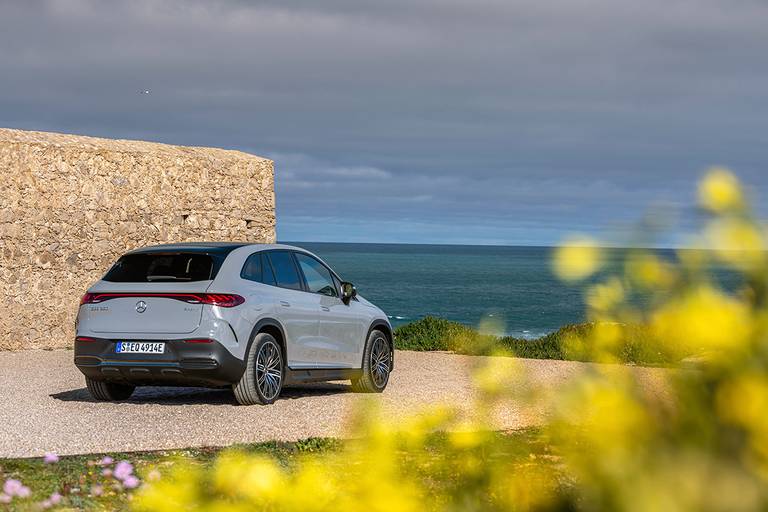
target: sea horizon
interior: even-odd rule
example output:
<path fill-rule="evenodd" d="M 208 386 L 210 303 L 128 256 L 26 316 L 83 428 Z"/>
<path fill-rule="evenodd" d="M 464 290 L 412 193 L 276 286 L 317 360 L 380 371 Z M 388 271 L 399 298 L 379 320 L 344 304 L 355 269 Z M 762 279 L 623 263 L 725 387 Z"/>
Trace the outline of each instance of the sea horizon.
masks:
<path fill-rule="evenodd" d="M 313 244 L 382 245 L 421 246 L 448 247 L 500 247 L 515 248 L 522 247 L 552 249 L 562 246 L 562 244 L 491 244 L 469 243 L 423 243 L 401 242 L 356 242 L 334 241 L 302 240 L 279 240 L 275 243 L 291 245 L 296 245 L 304 243 Z M 650 250 L 662 250 L 666 251 L 689 250 L 701 250 L 708 251 L 713 249 L 706 247 L 684 246 L 649 246 L 637 245 L 633 246 L 625 245 L 615 245 L 596 243 L 595 247 L 603 249 Z"/>

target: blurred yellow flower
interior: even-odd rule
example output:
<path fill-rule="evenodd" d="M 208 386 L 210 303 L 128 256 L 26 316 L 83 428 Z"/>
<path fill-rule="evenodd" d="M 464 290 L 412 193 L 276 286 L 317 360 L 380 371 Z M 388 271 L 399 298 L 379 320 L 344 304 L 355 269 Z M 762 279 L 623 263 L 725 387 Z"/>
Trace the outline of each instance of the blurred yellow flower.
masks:
<path fill-rule="evenodd" d="M 768 429 L 767 417 L 768 419 L 768 378 L 764 375 L 757 374 L 753 372 L 748 374 L 740 375 L 735 379 L 726 383 L 718 390 L 717 399 L 718 412 L 725 419 L 739 423 L 752 429 L 756 427 L 763 429 Z"/>
<path fill-rule="evenodd" d="M 752 319 L 749 308 L 746 304 L 707 285 L 702 285 L 690 291 L 680 298 L 672 301 L 658 309 L 652 316 L 652 326 L 657 336 L 671 346 L 677 346 L 687 351 L 701 351 L 739 348 L 747 341 L 752 331 Z"/>
<path fill-rule="evenodd" d="M 601 361 L 612 362 L 616 361 L 615 354 L 616 350 L 625 335 L 623 326 L 615 322 L 601 322 L 596 324 L 590 335 L 590 344 L 594 353 L 594 358 Z"/>
<path fill-rule="evenodd" d="M 489 433 L 483 429 L 483 426 L 470 422 L 465 422 L 455 427 L 448 435 L 449 440 L 454 447 L 461 449 L 471 449 L 476 448 L 483 443 L 487 441 Z"/>
<path fill-rule="evenodd" d="M 586 279 L 599 270 L 602 264 L 602 251 L 597 245 L 596 241 L 588 237 L 581 237 L 577 238 L 571 238 L 555 250 L 553 261 L 553 269 L 556 275 L 561 279 L 565 281 L 574 282 Z"/>
<path fill-rule="evenodd" d="M 165 511 L 188 510 L 198 510 L 202 502 L 205 485 L 203 471 L 199 468 L 178 460 L 174 465 L 172 470 L 161 479 L 143 487 L 134 502 L 132 508 L 139 511 Z"/>
<path fill-rule="evenodd" d="M 626 265 L 626 272 L 629 278 L 635 283 L 644 288 L 653 289 L 666 287 L 673 283 L 674 273 L 670 265 L 664 262 L 657 256 L 648 252 L 642 252 L 644 253 L 632 254 L 628 257 Z"/>
<path fill-rule="evenodd" d="M 727 169 L 717 167 L 709 170 L 699 185 L 699 201 L 702 206 L 714 212 L 719 213 L 741 209 L 744 205 L 744 199 L 740 184 L 737 178 Z"/>
<path fill-rule="evenodd" d="M 587 303 L 594 313 L 601 315 L 612 310 L 618 306 L 623 302 L 625 294 L 623 285 L 618 278 L 613 277 L 606 282 L 592 286 L 587 293 Z"/>
<path fill-rule="evenodd" d="M 708 242 L 720 260 L 736 268 L 748 271 L 757 267 L 765 262 L 765 240 L 760 229 L 750 222 L 732 218 L 719 218 L 710 223 L 706 231 Z"/>
<path fill-rule="evenodd" d="M 226 452 L 219 457 L 214 467 L 213 482 L 217 489 L 224 494 L 233 495 L 242 494 L 254 499 L 274 500 L 284 486 L 286 477 L 273 460 L 265 457 L 250 456 L 239 452 Z"/>
<path fill-rule="evenodd" d="M 510 385 L 520 378 L 522 373 L 522 367 L 516 360 L 503 357 L 504 353 L 496 353 L 493 357 L 488 359 L 485 363 L 475 370 L 473 377 L 473 382 L 478 389 L 487 395 L 491 396 L 508 390 Z"/>

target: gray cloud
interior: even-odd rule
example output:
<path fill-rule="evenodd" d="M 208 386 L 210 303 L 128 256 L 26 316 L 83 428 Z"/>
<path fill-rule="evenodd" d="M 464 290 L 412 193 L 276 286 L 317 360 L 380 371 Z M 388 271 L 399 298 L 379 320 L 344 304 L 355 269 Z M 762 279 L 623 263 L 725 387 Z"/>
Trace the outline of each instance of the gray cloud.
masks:
<path fill-rule="evenodd" d="M 682 0 L 637 2 L 600 0 L 450 1 L 214 2 L 166 0 L 119 2 L 72 0 L 15 2 L 0 0 L 0 125 L 236 148 L 276 158 L 279 235 L 284 239 L 514 243 L 555 242 L 568 230 L 591 231 L 636 219 L 653 200 L 677 206 L 690 225 L 693 181 L 711 164 L 731 165 L 768 203 L 768 31 L 768 5 L 759 1 Z"/>

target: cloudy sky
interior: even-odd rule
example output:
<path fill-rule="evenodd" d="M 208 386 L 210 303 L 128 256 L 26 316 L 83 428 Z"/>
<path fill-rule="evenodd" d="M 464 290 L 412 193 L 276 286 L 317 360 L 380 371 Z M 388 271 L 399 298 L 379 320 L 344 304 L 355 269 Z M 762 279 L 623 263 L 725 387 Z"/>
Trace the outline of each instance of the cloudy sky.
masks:
<path fill-rule="evenodd" d="M 710 164 L 730 165 L 768 206 L 768 3 L 762 0 L 522 0 L 252 1 L 133 0 L 129 2 L 0 0 L 0 126 L 241 149 L 275 159 L 280 240 L 511 244 L 553 244 L 569 232 L 618 233 L 656 204 L 673 211 L 683 232 L 695 221 L 693 183 Z"/>

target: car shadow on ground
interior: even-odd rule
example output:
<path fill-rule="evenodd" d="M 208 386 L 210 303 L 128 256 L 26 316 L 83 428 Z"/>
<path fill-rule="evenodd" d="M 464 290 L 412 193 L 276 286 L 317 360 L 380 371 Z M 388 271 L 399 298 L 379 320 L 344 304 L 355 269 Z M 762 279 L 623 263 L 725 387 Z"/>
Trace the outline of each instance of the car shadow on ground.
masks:
<path fill-rule="evenodd" d="M 211 405 L 238 405 L 231 390 L 227 389 L 194 388 L 174 387 L 147 387 L 138 387 L 130 399 L 119 403 L 125 404 L 190 405 L 200 404 Z M 350 384 L 332 383 L 322 383 L 284 387 L 278 400 L 302 399 L 308 397 L 352 393 Z M 80 388 L 51 394 L 50 397 L 65 402 L 85 402 L 96 403 L 86 388 Z"/>

